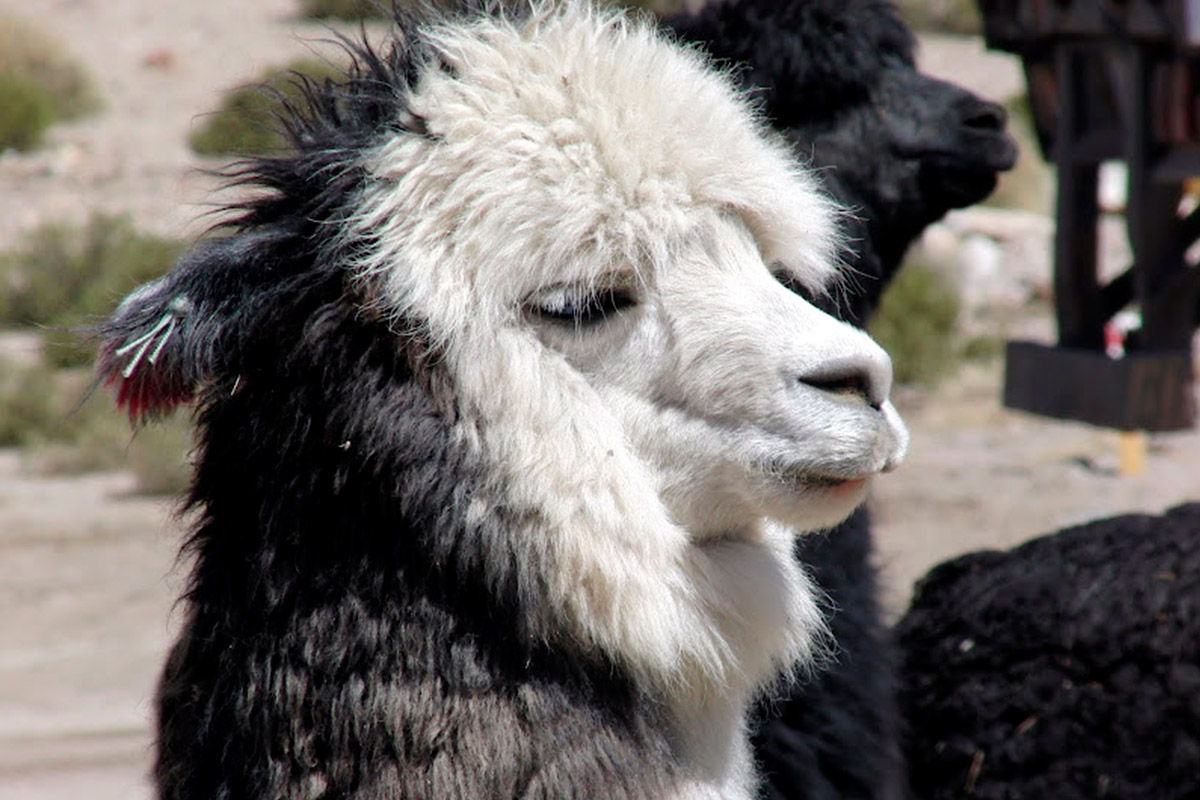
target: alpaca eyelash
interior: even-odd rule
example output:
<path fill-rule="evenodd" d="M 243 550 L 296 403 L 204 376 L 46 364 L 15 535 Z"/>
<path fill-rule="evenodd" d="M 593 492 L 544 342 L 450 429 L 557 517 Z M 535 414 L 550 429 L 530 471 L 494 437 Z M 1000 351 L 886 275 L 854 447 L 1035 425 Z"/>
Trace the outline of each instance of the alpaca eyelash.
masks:
<path fill-rule="evenodd" d="M 611 287 L 589 290 L 582 290 L 575 288 L 561 287 L 546 291 L 535 297 L 530 304 L 530 309 L 541 318 L 578 326 L 595 324 L 614 314 L 633 306 L 637 302 L 628 291 Z"/>

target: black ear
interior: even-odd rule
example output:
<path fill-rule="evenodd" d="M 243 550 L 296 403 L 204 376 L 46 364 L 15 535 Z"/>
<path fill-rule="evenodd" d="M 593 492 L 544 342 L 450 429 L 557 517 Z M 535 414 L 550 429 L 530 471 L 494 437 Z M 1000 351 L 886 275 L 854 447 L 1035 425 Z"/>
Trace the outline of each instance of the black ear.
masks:
<path fill-rule="evenodd" d="M 162 415 L 191 400 L 198 387 L 219 369 L 220 341 L 264 289 L 279 277 L 273 267 L 283 235 L 276 233 L 254 233 L 204 240 L 180 259 L 165 276 L 134 289 L 99 329 L 100 345 L 97 363 L 98 380 L 114 388 L 117 404 L 136 422 Z"/>

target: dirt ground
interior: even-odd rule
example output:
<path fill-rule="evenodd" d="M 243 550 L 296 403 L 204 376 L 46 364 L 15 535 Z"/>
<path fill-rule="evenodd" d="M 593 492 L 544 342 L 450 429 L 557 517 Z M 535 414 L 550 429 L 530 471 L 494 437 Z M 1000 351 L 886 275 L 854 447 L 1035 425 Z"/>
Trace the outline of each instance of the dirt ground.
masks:
<path fill-rule="evenodd" d="M 157 670 L 173 630 L 172 603 L 181 583 L 173 559 L 182 526 L 173 516 L 171 502 L 135 497 L 128 474 L 63 478 L 34 475 L 14 452 L 0 452 L 0 797 L 16 800 L 139 800 L 151 796 L 144 776 L 149 765 L 148 707 Z M 196 233 L 214 185 L 186 149 L 186 136 L 199 114 L 214 107 L 221 89 L 255 77 L 262 67 L 307 54 L 326 29 L 295 21 L 292 0 L 0 0 L 0 11 L 26 15 L 60 38 L 99 81 L 108 109 L 96 118 L 54 130 L 49 146 L 34 155 L 0 157 L 0 247 L 42 220 L 84 219 L 93 210 L 128 211 L 144 226 L 171 235 Z M 1116 435 L 1082 425 L 1051 422 L 1004 410 L 999 406 L 1000 364 L 968 369 L 932 394 L 901 396 L 900 403 L 914 435 L 910 457 L 902 469 L 879 479 L 873 497 L 879 552 L 892 609 L 902 608 L 913 580 L 931 565 L 958 552 L 1009 545 L 1078 521 L 1128 510 L 1157 511 L 1200 495 L 1200 431 L 1152 437 L 1145 472 L 1136 478 L 1116 475 Z M 971 40 L 929 39 L 921 55 L 926 68 L 998 99 L 1019 90 L 1021 77 L 1014 63 Z M 1031 320 L 1032 325 L 1049 331 L 1047 320 Z"/>

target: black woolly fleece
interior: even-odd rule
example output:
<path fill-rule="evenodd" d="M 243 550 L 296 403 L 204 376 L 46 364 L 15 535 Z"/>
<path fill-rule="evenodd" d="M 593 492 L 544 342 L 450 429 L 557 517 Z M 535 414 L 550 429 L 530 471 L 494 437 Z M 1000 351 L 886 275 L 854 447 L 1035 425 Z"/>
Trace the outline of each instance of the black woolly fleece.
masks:
<path fill-rule="evenodd" d="M 295 154 L 243 162 L 231 178 L 256 191 L 221 232 L 180 261 L 168 275 L 132 294 L 101 330 L 100 378 L 119 386 L 119 402 L 139 421 L 194 399 L 198 426 L 195 478 L 189 501 L 198 518 L 186 549 L 194 560 L 184 605 L 185 623 L 162 674 L 157 699 L 156 785 L 161 800 L 546 798 L 658 798 L 675 782 L 664 715 L 615 664 L 584 657 L 562 658 L 528 610 L 536 605 L 537 583 L 516 559 L 506 537 L 513 526 L 503 499 L 488 495 L 478 455 L 469 450 L 451 380 L 417 320 L 377 319 L 346 269 L 339 232 L 364 177 L 361 153 L 387 135 L 427 135 L 402 99 L 419 63 L 430 57 L 402 19 L 402 34 L 385 53 L 354 45 L 355 68 L 348 83 L 306 86 L 306 102 L 287 119 Z M 481 499 L 487 513 L 467 515 L 468 504 Z"/>
<path fill-rule="evenodd" d="M 1006 552 L 982 551 L 951 560 L 931 570 L 918 584 L 911 606 L 896 628 L 903 651 L 901 700 L 912 730 L 906 745 L 916 796 L 936 800 L 969 796 L 986 800 L 1019 797 L 1065 799 L 1107 797 L 1128 800 L 1181 800 L 1200 796 L 1200 504 L 1191 503 L 1157 515 L 1135 514 L 1102 519 L 1041 537 Z"/>

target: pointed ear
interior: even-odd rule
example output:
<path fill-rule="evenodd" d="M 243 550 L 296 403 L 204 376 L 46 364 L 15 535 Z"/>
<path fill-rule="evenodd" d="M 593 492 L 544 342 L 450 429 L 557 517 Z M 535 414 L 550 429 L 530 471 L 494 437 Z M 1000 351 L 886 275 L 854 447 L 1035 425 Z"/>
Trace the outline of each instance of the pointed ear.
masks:
<path fill-rule="evenodd" d="M 163 415 L 190 401 L 199 386 L 213 375 L 220 351 L 218 339 L 272 274 L 266 257 L 280 241 L 280 235 L 255 233 L 203 241 L 181 258 L 165 276 L 134 289 L 97 331 L 101 341 L 97 362 L 98 380 L 114 389 L 116 402 L 135 423 Z"/>

